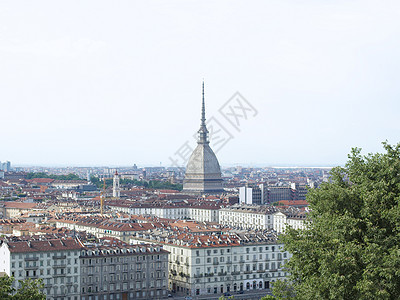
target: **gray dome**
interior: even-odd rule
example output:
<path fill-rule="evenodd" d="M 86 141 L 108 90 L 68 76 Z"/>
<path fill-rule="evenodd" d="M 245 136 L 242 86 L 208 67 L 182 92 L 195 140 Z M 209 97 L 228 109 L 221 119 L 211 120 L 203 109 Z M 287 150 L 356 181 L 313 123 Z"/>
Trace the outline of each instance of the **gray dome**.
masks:
<path fill-rule="evenodd" d="M 186 175 L 191 174 L 195 175 L 196 174 L 204 174 L 204 176 L 209 176 L 213 177 L 217 174 L 217 177 L 221 178 L 221 172 L 219 163 L 216 156 L 208 144 L 198 144 L 189 159 L 186 170 Z"/>

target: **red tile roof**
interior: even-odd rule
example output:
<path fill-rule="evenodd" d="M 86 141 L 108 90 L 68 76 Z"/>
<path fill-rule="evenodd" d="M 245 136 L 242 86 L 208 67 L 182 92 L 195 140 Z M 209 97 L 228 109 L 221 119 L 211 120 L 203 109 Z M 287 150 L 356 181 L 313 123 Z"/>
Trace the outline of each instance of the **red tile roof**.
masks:
<path fill-rule="evenodd" d="M 51 183 L 55 180 L 54 179 L 48 178 L 34 178 L 32 179 L 28 179 L 27 181 L 31 183 L 37 183 L 35 184 L 43 183 L 41 184 L 47 183 Z"/>
<path fill-rule="evenodd" d="M 53 239 L 55 240 L 39 241 L 28 241 L 8 242 L 8 247 L 11 253 L 32 252 L 43 252 L 56 251 L 75 250 L 79 250 L 83 247 L 74 239 Z"/>

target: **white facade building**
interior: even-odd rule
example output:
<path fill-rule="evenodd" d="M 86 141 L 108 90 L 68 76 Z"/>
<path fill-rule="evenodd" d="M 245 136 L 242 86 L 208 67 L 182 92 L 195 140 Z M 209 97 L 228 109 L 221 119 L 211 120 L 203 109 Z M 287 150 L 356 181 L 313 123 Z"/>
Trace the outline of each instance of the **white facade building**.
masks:
<path fill-rule="evenodd" d="M 247 229 L 257 229 L 266 230 L 273 229 L 273 214 L 276 210 L 272 207 L 250 206 L 241 205 L 243 206 L 235 206 L 224 208 L 219 210 L 219 222 L 220 224 L 236 228 Z"/>
<path fill-rule="evenodd" d="M 113 178 L 113 197 L 116 198 L 120 198 L 120 179 L 117 171 L 116 171 Z"/>
<path fill-rule="evenodd" d="M 276 212 L 273 216 L 273 229 L 278 233 L 284 233 L 286 229 L 288 226 L 294 229 L 305 229 L 306 227 L 306 216 L 305 212 L 290 213 L 286 212 Z"/>
<path fill-rule="evenodd" d="M 190 219 L 195 220 L 201 222 L 219 222 L 219 207 L 217 206 L 200 205 L 196 206 L 175 206 L 171 205 L 158 207 L 144 206 L 122 206 L 110 205 L 110 210 L 122 212 L 132 215 L 154 216 L 161 218 L 173 219 L 177 220 L 182 219 Z"/>
<path fill-rule="evenodd" d="M 169 289 L 181 294 L 198 295 L 211 295 L 239 291 L 268 289 L 275 280 L 286 278 L 287 274 L 283 267 L 284 263 L 289 257 L 289 252 L 282 252 L 283 244 L 278 244 L 275 238 L 269 239 L 262 235 L 244 235 L 240 238 L 237 234 L 229 235 L 204 235 L 200 237 L 190 236 L 189 240 L 182 237 L 176 239 L 169 237 L 163 238 L 154 234 L 133 237 L 130 243 L 161 243 L 166 250 L 170 252 L 169 257 Z"/>
<path fill-rule="evenodd" d="M 13 286 L 17 289 L 18 280 L 23 280 L 29 278 L 35 279 L 39 278 L 43 279 L 44 287 L 44 292 L 49 300 L 58 299 L 63 296 L 64 299 L 75 300 L 80 299 L 80 279 L 79 258 L 81 246 L 75 239 L 55 239 L 43 241 L 38 240 L 32 241 L 3 242 L 0 249 L 0 272 L 4 272 L 9 276 L 13 276 L 15 279 Z"/>

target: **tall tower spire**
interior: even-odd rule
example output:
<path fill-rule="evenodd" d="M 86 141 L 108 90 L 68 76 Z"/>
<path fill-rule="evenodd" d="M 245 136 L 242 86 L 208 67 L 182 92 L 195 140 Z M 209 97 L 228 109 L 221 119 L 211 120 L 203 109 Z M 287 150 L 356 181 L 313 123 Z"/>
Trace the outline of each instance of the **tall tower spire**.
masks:
<path fill-rule="evenodd" d="M 202 111 L 201 122 L 201 126 L 205 126 L 205 107 L 204 90 L 204 81 L 203 79 L 202 88 Z"/>
<path fill-rule="evenodd" d="M 205 106 L 205 102 L 204 81 L 203 79 L 202 88 L 201 122 L 198 132 L 198 139 L 196 148 L 193 151 L 188 161 L 183 184 L 183 192 L 185 193 L 198 195 L 205 194 L 216 194 L 224 192 L 222 184 L 223 183 L 220 166 L 217 158 L 210 146 L 207 127 L 206 125 Z"/>
<path fill-rule="evenodd" d="M 204 87 L 204 81 L 203 79 L 202 88 L 202 104 L 201 121 L 201 125 L 199 131 L 198 130 L 199 135 L 198 144 L 204 144 L 209 143 L 208 138 L 208 129 L 207 131 L 205 120 L 206 120 L 205 115 L 205 106 Z"/>

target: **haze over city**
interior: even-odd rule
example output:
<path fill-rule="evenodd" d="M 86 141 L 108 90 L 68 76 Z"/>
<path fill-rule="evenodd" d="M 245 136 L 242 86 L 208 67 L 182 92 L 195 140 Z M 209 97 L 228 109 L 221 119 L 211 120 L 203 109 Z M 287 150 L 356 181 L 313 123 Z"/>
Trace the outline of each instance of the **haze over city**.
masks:
<path fill-rule="evenodd" d="M 9 160 L 15 165 L 100 165 L 121 166 L 137 164 L 171 166 L 170 158 L 187 140 L 195 146 L 194 136 L 200 124 L 201 84 L 205 79 L 206 118 L 214 117 L 226 127 L 233 138 L 216 153 L 222 166 L 239 165 L 329 166 L 343 164 L 352 147 L 362 147 L 366 153 L 382 151 L 381 141 L 397 142 L 400 131 L 398 119 L 399 103 L 399 58 L 400 4 L 396 1 L 338 1 L 331 2 L 311 1 L 145 1 L 141 2 L 125 1 L 70 1 L 66 3 L 50 1 L 25 1 L 23 5 L 14 1 L 3 1 L 0 5 L 0 84 L 2 143 L 1 160 Z M 218 110 L 238 91 L 258 113 L 242 118 L 238 129 L 231 127 Z"/>

